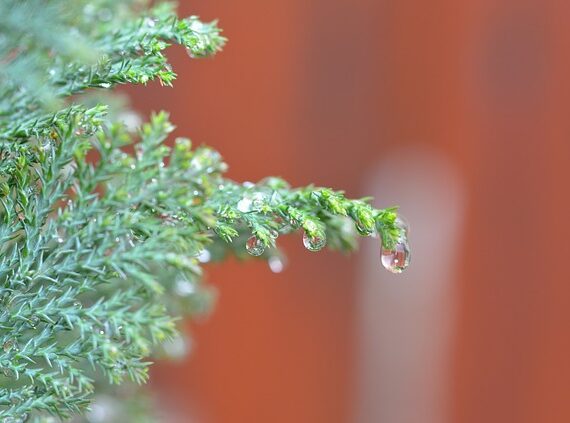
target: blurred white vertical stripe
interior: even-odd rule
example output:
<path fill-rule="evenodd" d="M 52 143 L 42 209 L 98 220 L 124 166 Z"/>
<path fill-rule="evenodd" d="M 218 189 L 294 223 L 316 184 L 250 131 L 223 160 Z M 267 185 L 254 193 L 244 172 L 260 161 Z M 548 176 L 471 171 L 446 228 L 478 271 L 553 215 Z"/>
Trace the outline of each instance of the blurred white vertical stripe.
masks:
<path fill-rule="evenodd" d="M 402 213 L 410 223 L 410 238 L 412 250 L 412 264 L 402 275 L 393 275 L 384 270 L 380 264 L 378 240 L 368 239 L 363 245 L 359 292 L 357 296 L 357 366 L 355 423 L 448 423 L 446 398 L 449 380 L 451 339 L 454 324 L 455 272 L 459 254 L 461 230 L 464 212 L 465 196 L 461 176 L 447 159 L 433 152 L 406 148 L 388 153 L 368 178 L 363 191 L 373 193 L 377 205 L 386 206 L 398 204 Z"/>

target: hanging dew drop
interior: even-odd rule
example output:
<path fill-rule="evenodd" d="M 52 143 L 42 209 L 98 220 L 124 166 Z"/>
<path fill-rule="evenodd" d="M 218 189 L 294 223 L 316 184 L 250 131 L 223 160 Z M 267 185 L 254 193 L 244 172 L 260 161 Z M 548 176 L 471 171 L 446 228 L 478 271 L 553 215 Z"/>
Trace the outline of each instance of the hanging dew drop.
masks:
<path fill-rule="evenodd" d="M 321 250 L 326 244 L 326 237 L 324 233 L 318 233 L 313 236 L 311 236 L 304 231 L 303 238 L 303 243 L 306 249 L 310 251 L 315 252 Z"/>
<path fill-rule="evenodd" d="M 401 238 L 396 244 L 393 249 L 387 249 L 382 246 L 381 253 L 381 261 L 383 266 L 389 271 L 396 274 L 402 273 L 410 264 L 411 256 L 410 249 L 407 241 L 405 238 Z"/>
<path fill-rule="evenodd" d="M 399 215 L 396 219 L 394 223 L 396 227 L 400 229 L 406 236 L 409 234 L 409 230 L 410 230 L 408 222 L 403 216 Z"/>
<path fill-rule="evenodd" d="M 284 264 L 281 258 L 276 256 L 273 256 L 268 259 L 268 265 L 270 269 L 273 273 L 281 273 L 284 269 Z"/>
<path fill-rule="evenodd" d="M 246 242 L 246 249 L 249 254 L 253 256 L 258 256 L 262 255 L 265 249 L 265 246 L 261 240 L 260 240 L 254 235 L 249 238 Z"/>
<path fill-rule="evenodd" d="M 360 223 L 361 222 L 356 221 L 355 223 L 355 227 L 358 233 L 362 236 L 371 236 L 375 234 L 375 229 L 373 228 L 369 228 Z"/>
<path fill-rule="evenodd" d="M 191 349 L 191 344 L 188 340 L 181 336 L 177 336 L 165 342 L 162 345 L 165 353 L 172 359 L 182 359 L 188 355 L 188 353 Z"/>
<path fill-rule="evenodd" d="M 200 263 L 208 263 L 211 259 L 211 254 L 209 250 L 205 249 L 204 249 L 198 254 L 197 258 Z"/>

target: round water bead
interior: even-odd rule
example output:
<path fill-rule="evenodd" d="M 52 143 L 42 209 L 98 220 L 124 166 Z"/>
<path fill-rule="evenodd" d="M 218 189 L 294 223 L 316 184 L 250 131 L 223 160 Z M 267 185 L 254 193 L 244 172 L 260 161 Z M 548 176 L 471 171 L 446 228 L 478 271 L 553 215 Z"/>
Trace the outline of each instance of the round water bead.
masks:
<path fill-rule="evenodd" d="M 14 348 L 18 349 L 17 348 L 16 341 L 12 339 L 9 339 L 4 342 L 2 347 L 4 352 L 8 353 L 9 352 Z"/>
<path fill-rule="evenodd" d="M 268 265 L 270 269 L 273 273 L 278 273 L 282 272 L 285 266 L 283 261 L 280 257 L 276 256 L 273 256 L 268 259 Z"/>
<path fill-rule="evenodd" d="M 252 209 L 252 200 L 249 198 L 245 197 L 240 200 L 237 204 L 237 208 L 240 212 L 245 213 L 249 213 Z"/>
<path fill-rule="evenodd" d="M 409 265 L 411 257 L 410 249 L 407 240 L 402 237 L 396 244 L 393 249 L 387 249 L 382 246 L 381 253 L 381 261 L 383 266 L 389 271 L 396 274 L 402 273 Z"/>
<path fill-rule="evenodd" d="M 321 250 L 326 244 L 326 236 L 324 232 L 320 232 L 314 235 L 315 236 L 311 236 L 306 232 L 304 232 L 303 237 L 303 244 L 307 250 L 315 252 Z"/>
<path fill-rule="evenodd" d="M 254 235 L 253 234 L 246 242 L 246 249 L 249 254 L 253 256 L 258 256 L 262 255 L 265 249 L 265 247 L 264 243 L 260 240 Z"/>
<path fill-rule="evenodd" d="M 257 192 L 253 194 L 252 198 L 251 205 L 254 210 L 258 211 L 262 209 L 266 201 L 266 198 L 264 194 L 259 192 Z"/>
<path fill-rule="evenodd" d="M 196 288 L 194 284 L 189 281 L 181 279 L 176 282 L 175 287 L 175 293 L 180 296 L 183 297 L 189 296 L 195 293 L 196 292 Z"/>
<path fill-rule="evenodd" d="M 197 257 L 198 261 L 201 263 L 208 263 L 211 259 L 211 254 L 209 250 L 205 249 L 201 250 Z"/>
<path fill-rule="evenodd" d="M 40 323 L 40 319 L 38 316 L 34 315 L 32 315 L 29 319 L 28 323 L 32 328 L 36 328 L 39 323 Z"/>
<path fill-rule="evenodd" d="M 181 336 L 176 336 L 162 344 L 164 351 L 170 359 L 182 359 L 186 357 L 192 348 L 191 340 L 189 340 Z"/>
<path fill-rule="evenodd" d="M 369 228 L 363 225 L 358 221 L 355 222 L 355 227 L 358 233 L 362 236 L 370 236 L 374 235 L 375 231 L 375 228 Z"/>

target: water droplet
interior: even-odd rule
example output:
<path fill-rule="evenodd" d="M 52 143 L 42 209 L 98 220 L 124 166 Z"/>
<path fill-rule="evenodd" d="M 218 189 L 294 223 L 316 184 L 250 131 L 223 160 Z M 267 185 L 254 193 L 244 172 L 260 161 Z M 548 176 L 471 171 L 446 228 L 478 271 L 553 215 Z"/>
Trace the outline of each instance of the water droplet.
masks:
<path fill-rule="evenodd" d="M 321 250 L 326 244 L 326 235 L 322 232 L 317 233 L 313 236 L 308 235 L 307 232 L 304 232 L 303 237 L 303 244 L 307 250 L 315 252 Z"/>
<path fill-rule="evenodd" d="M 64 243 L 64 239 L 60 236 L 59 235 L 56 239 L 57 243 L 62 244 Z"/>
<path fill-rule="evenodd" d="M 204 249 L 198 254 L 197 258 L 200 263 L 206 263 L 210 261 L 211 259 L 211 254 L 209 250 L 205 249 Z"/>
<path fill-rule="evenodd" d="M 399 214 L 394 223 L 396 227 L 402 230 L 406 236 L 409 234 L 409 224 L 407 220 L 402 216 L 400 215 Z"/>
<path fill-rule="evenodd" d="M 4 351 L 4 352 L 8 353 L 10 351 L 16 346 L 16 342 L 14 340 L 10 339 L 5 341 L 2 347 Z"/>
<path fill-rule="evenodd" d="M 411 255 L 408 243 L 406 239 L 402 238 L 396 244 L 393 249 L 387 249 L 382 247 L 381 252 L 381 261 L 383 266 L 390 272 L 398 274 L 407 268 L 410 262 Z"/>
<path fill-rule="evenodd" d="M 253 256 L 258 256 L 262 255 L 265 249 L 265 246 L 261 240 L 259 240 L 256 236 L 252 236 L 247 240 L 246 245 L 246 249 L 249 254 Z"/>
<path fill-rule="evenodd" d="M 360 222 L 356 221 L 355 223 L 355 227 L 358 233 L 362 236 L 370 236 L 374 235 L 375 231 L 375 228 L 369 228 L 361 224 Z"/>
<path fill-rule="evenodd" d="M 197 32 L 202 32 L 204 29 L 204 24 L 201 22 L 197 20 L 195 20 L 191 22 L 190 27 L 191 30 Z"/>
<path fill-rule="evenodd" d="M 284 269 L 284 264 L 281 258 L 276 256 L 273 256 L 268 259 L 268 265 L 270 269 L 273 273 L 281 273 Z"/>
<path fill-rule="evenodd" d="M 245 213 L 250 212 L 252 209 L 252 200 L 248 198 L 242 198 L 237 204 L 237 208 L 240 212 Z"/>
<path fill-rule="evenodd" d="M 115 399 L 109 396 L 99 395 L 95 397 L 90 410 L 86 413 L 87 420 L 91 423 L 100 423 L 112 421 L 116 421 L 119 417 L 119 413 L 117 403 Z"/>
<path fill-rule="evenodd" d="M 266 200 L 264 194 L 258 192 L 254 194 L 251 203 L 253 209 L 258 210 L 258 211 L 262 209 L 264 204 Z"/>
<path fill-rule="evenodd" d="M 166 354 L 172 359 L 181 359 L 185 358 L 188 354 L 191 347 L 191 343 L 182 336 L 177 336 L 163 343 L 162 345 Z"/>
<path fill-rule="evenodd" d="M 196 291 L 196 289 L 194 284 L 186 280 L 178 280 L 175 285 L 175 290 L 176 294 L 183 297 L 193 295 Z"/>
<path fill-rule="evenodd" d="M 32 315 L 29 320 L 28 322 L 29 324 L 32 328 L 36 328 L 40 321 L 39 317 L 35 315 Z"/>

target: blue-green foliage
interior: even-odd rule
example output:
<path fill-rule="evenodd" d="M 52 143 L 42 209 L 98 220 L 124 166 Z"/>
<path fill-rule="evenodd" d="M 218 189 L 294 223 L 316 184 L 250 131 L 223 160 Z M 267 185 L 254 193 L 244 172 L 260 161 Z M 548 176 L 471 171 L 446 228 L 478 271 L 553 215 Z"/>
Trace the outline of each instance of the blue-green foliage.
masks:
<path fill-rule="evenodd" d="M 173 128 L 164 112 L 153 116 L 135 132 L 116 122 L 103 104 L 88 108 L 78 95 L 129 83 L 144 83 L 156 79 L 169 86 L 176 77 L 162 52 L 171 43 L 182 44 L 192 57 L 205 57 L 220 51 L 225 41 L 215 23 L 202 23 L 195 17 L 178 19 L 171 4 L 160 4 L 149 10 L 145 1 L 5 0 L 0 5 L 0 422 L 65 420 L 75 414 L 78 420 L 94 396 L 109 392 L 125 401 L 115 402 L 115 421 L 149 421 L 148 411 L 130 390 L 120 391 L 112 386 L 125 381 L 144 383 L 148 377 L 148 358 L 162 342 L 177 337 L 175 317 L 203 310 L 211 296 L 201 282 L 200 254 L 207 248 L 217 261 L 232 253 L 243 257 L 245 239 L 255 235 L 265 259 L 278 254 L 275 245 L 277 236 L 302 229 L 308 239 L 326 238 L 329 246 L 344 250 L 355 248 L 355 226 L 362 236 L 378 231 L 385 246 L 391 246 L 400 235 L 394 209 L 375 210 L 364 200 L 347 200 L 341 192 L 311 187 L 293 189 L 280 178 L 268 178 L 256 184 L 241 184 L 224 178 L 225 164 L 218 153 L 205 147 L 193 148 L 189 139 L 177 139 L 170 148 L 164 142 Z"/>

